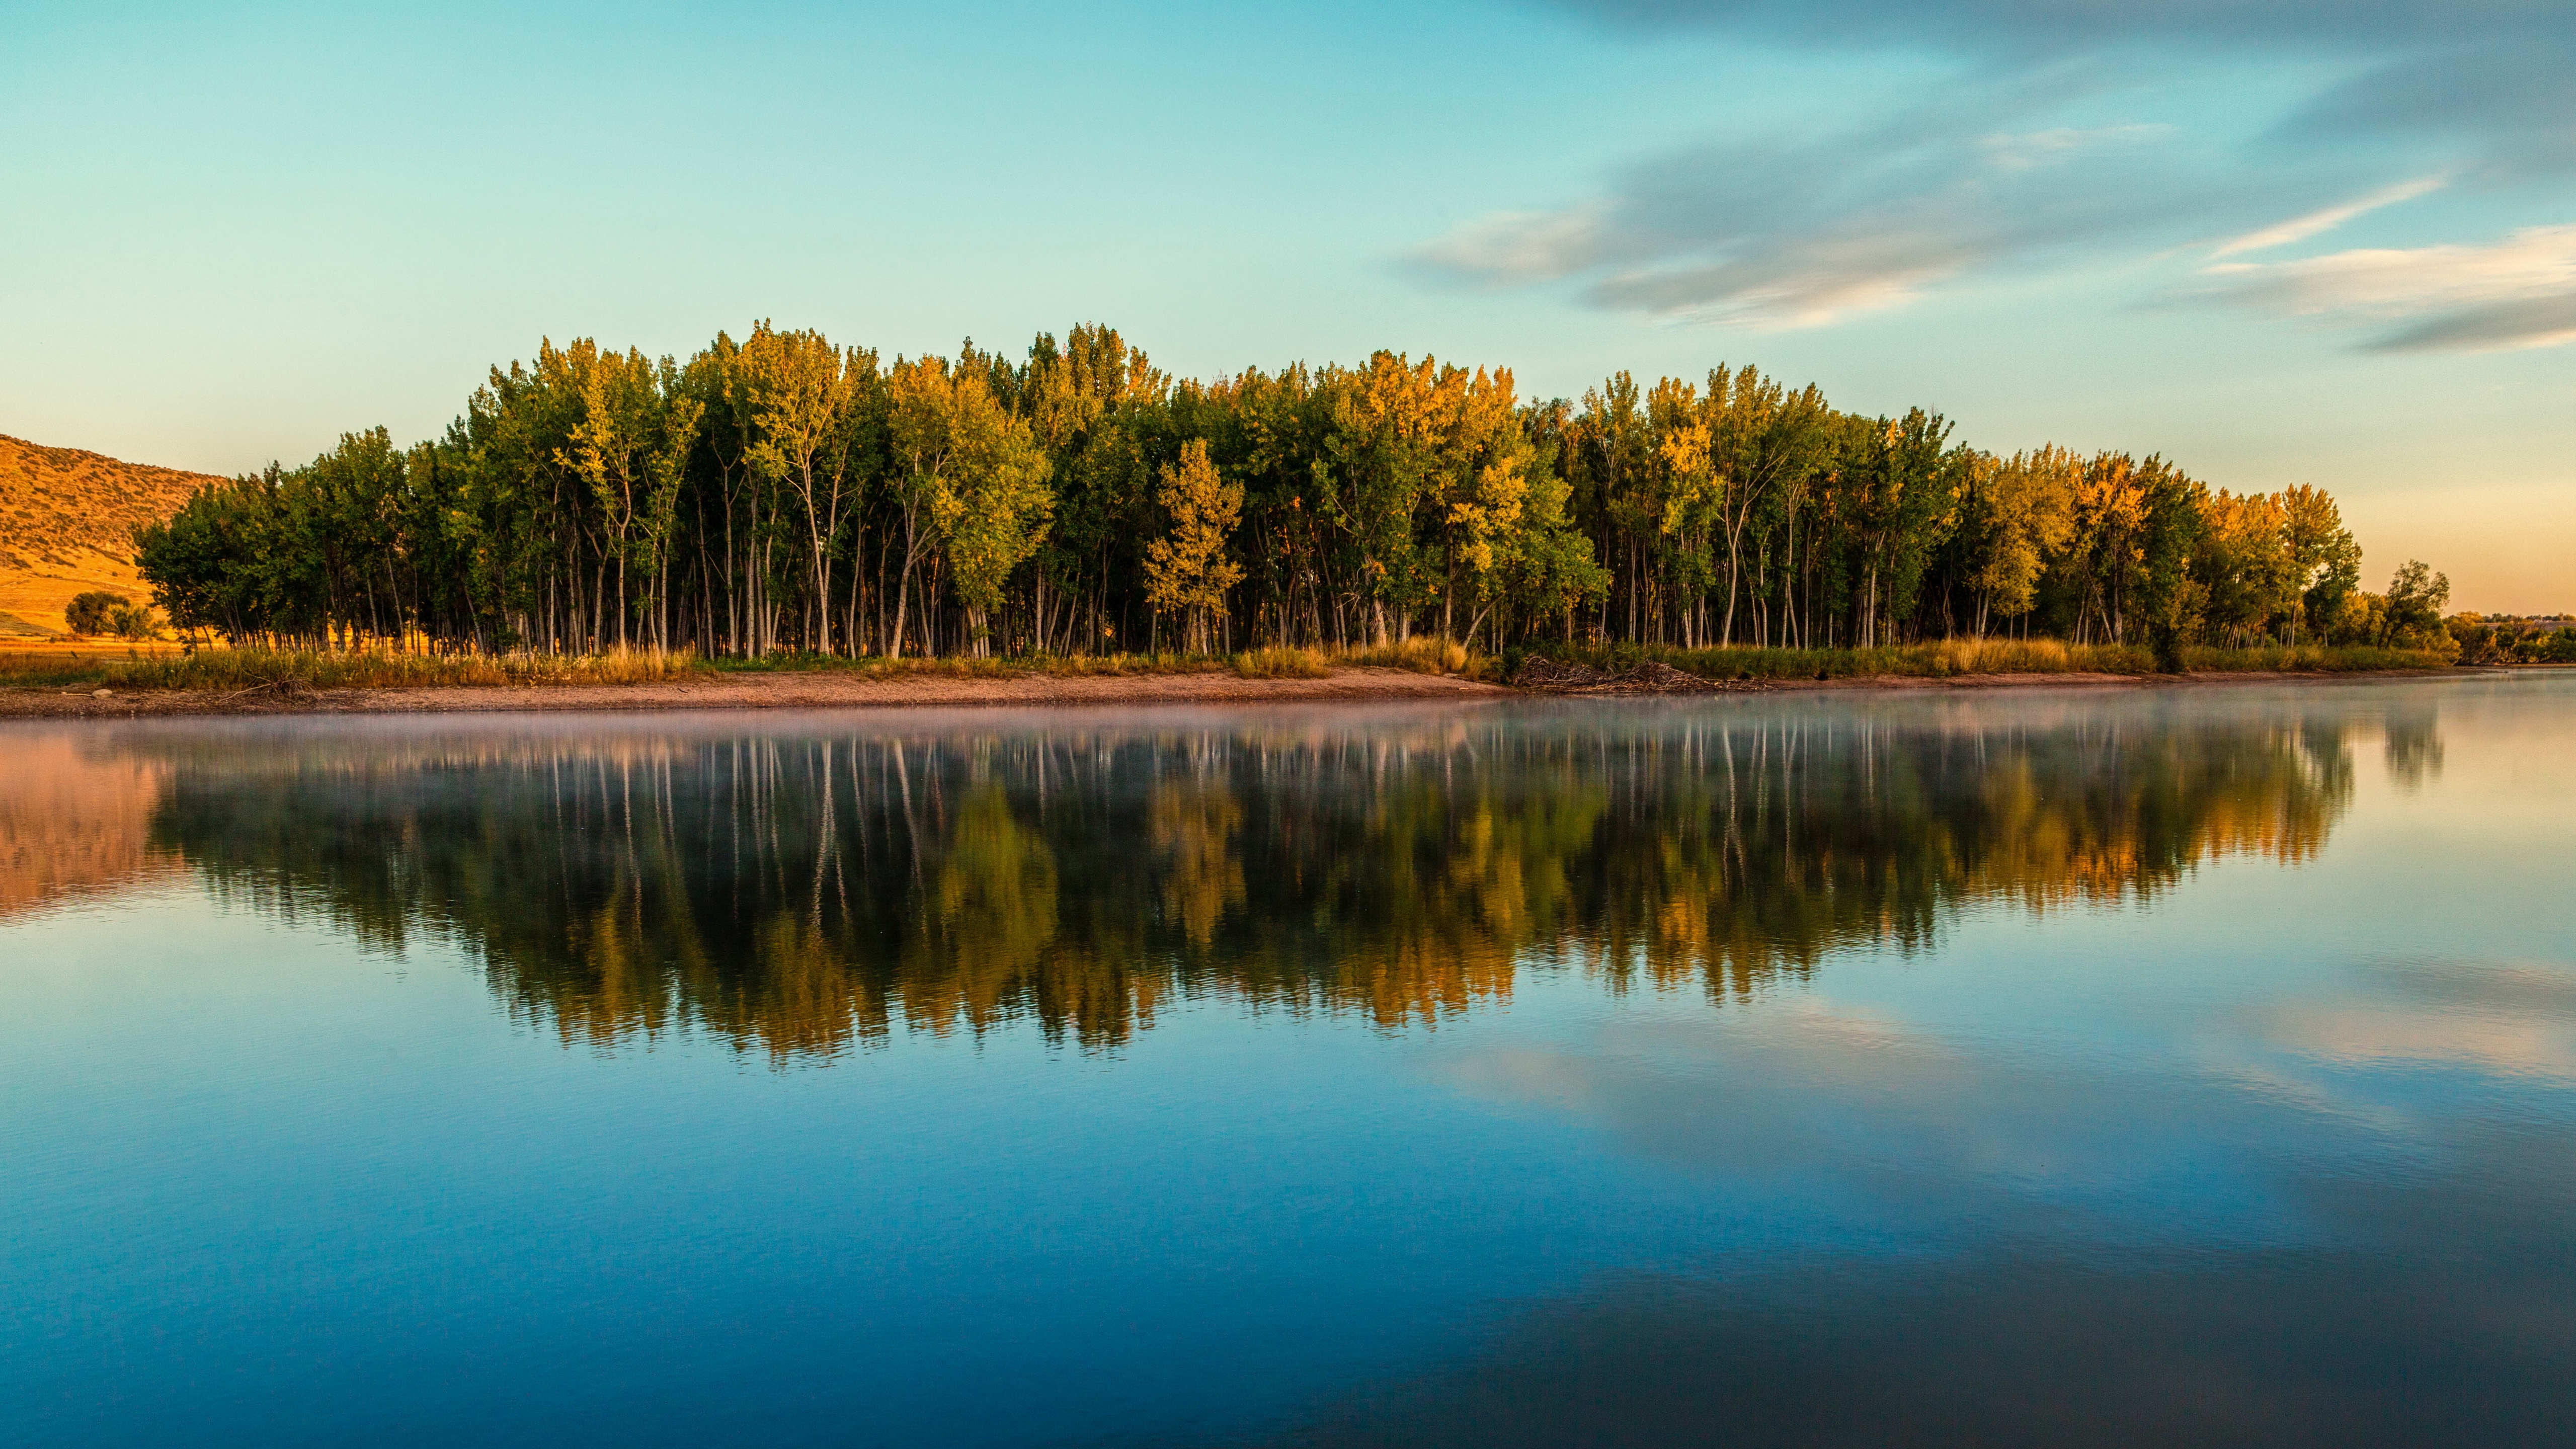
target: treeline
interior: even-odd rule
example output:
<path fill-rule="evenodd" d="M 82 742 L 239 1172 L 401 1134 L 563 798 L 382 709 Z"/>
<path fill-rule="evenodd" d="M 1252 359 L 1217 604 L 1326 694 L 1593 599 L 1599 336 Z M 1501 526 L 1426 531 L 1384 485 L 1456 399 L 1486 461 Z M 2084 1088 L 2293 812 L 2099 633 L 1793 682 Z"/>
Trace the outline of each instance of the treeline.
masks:
<path fill-rule="evenodd" d="M 2459 647 L 2458 661 L 2465 664 L 2576 664 L 2576 627 L 2507 616 L 2491 618 L 2472 612 L 2451 616 L 2446 625 Z"/>
<path fill-rule="evenodd" d="M 383 428 L 351 434 L 313 462 L 203 488 L 169 521 L 138 530 L 139 564 L 174 625 L 243 641 L 330 648 L 383 640 L 450 650 L 583 652 L 645 646 L 740 654 L 1041 654 L 1377 643 L 1428 632 L 1497 647 L 1551 639 L 1840 647 L 1990 631 L 2148 644 L 2440 640 L 2439 599 L 2361 594 L 2358 549 L 2327 492 L 2306 486 L 2243 496 L 2212 490 L 2162 459 L 2041 447 L 2004 456 L 1963 445 L 1937 412 L 1867 418 L 1743 367 L 1643 386 L 1622 372 L 1572 402 L 1523 400 L 1510 373 L 1379 352 L 1359 367 L 1294 365 L 1206 381 L 1172 380 L 1105 326 L 1039 337 L 1019 361 L 966 344 L 956 357 L 895 358 L 764 323 L 678 362 L 576 342 L 492 372 L 442 438 L 399 448 Z"/>

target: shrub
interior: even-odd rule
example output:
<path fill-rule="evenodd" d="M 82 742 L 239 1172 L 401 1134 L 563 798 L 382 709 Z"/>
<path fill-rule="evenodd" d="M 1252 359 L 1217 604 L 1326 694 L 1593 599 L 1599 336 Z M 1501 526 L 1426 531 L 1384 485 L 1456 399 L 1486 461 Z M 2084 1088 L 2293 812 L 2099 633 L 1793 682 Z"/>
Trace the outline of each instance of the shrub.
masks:
<path fill-rule="evenodd" d="M 117 631 L 116 610 L 131 609 L 131 600 L 125 595 L 104 590 L 83 592 L 75 596 L 66 607 L 66 622 L 70 632 L 80 635 L 99 635 Z"/>

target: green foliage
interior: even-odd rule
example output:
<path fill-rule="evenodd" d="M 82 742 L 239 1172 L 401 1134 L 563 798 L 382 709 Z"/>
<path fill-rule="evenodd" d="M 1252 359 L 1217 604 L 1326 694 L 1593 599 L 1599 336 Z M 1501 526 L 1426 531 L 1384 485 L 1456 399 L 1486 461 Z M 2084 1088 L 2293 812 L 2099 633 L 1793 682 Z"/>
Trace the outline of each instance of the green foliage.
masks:
<path fill-rule="evenodd" d="M 1965 445 L 1937 412 L 1861 417 L 1744 366 L 1644 384 L 1621 372 L 1572 402 L 1521 398 L 1510 372 L 1379 351 L 1357 366 L 1303 364 L 1176 382 L 1106 326 L 1038 336 L 1020 361 L 964 343 L 953 357 L 894 358 L 761 322 L 740 343 L 723 333 L 685 362 L 576 341 L 493 371 L 443 437 L 400 449 L 382 429 L 348 434 L 320 458 L 200 489 L 171 519 L 138 532 L 139 563 L 174 627 L 269 646 L 582 655 L 646 646 L 732 659 L 792 650 L 837 657 L 1094 655 L 1134 649 L 1170 617 L 1185 647 L 1386 648 L 1428 635 L 1492 654 L 1589 642 L 1690 649 L 1871 650 L 1958 635 L 2135 647 L 2171 666 L 2193 648 L 2304 643 L 2439 648 L 2438 579 L 2405 577 L 2387 596 L 2359 592 L 2359 552 L 2326 492 L 2216 493 L 2161 458 L 2038 447 L 2000 456 Z"/>
<path fill-rule="evenodd" d="M 117 612 L 131 608 L 133 602 L 125 595 L 107 591 L 89 591 L 74 595 L 65 608 L 66 621 L 72 634 L 93 636 L 119 632 Z"/>
<path fill-rule="evenodd" d="M 160 637 L 161 629 L 159 621 L 148 606 L 116 605 L 109 610 L 107 621 L 110 628 L 119 638 L 139 642 Z"/>
<path fill-rule="evenodd" d="M 2366 645 L 2265 644 L 2241 648 L 2195 647 L 2184 650 L 2186 664 L 2196 672 L 2357 672 L 2430 669 L 2452 662 L 2448 650 L 2395 648 Z"/>
<path fill-rule="evenodd" d="M 989 615 L 1000 607 L 1012 574 L 1041 547 L 1055 501 L 1047 484 L 1053 463 L 1037 444 L 1029 420 L 1012 413 L 991 385 L 992 369 L 968 345 L 956 366 L 936 357 L 897 363 L 890 382 L 892 443 L 901 473 L 895 485 L 904 515 L 907 541 L 903 582 L 909 584 L 916 561 L 931 556 L 934 576 L 948 575 L 964 613 L 969 647 L 978 657 L 993 653 Z M 891 652 L 899 654 L 909 595 L 899 601 Z"/>
<path fill-rule="evenodd" d="M 2493 618 L 2464 613 L 2446 621 L 2445 629 L 2458 651 L 2457 662 L 2469 665 L 2555 665 L 2576 664 L 2576 628 L 2550 620 L 2532 620 L 2506 616 Z"/>
<path fill-rule="evenodd" d="M 2448 577 L 2432 572 L 2424 562 L 2411 560 L 2397 571 L 2386 594 L 2376 643 L 2394 647 L 2424 649 L 2457 647 L 2444 625 L 2441 611 L 2449 596 Z"/>
<path fill-rule="evenodd" d="M 1190 440 L 1177 464 L 1164 467 L 1157 497 L 1173 522 L 1170 532 L 1147 545 L 1146 597 L 1159 614 L 1179 614 L 1185 622 L 1185 647 L 1198 652 L 1207 648 L 1207 619 L 1224 606 L 1226 594 L 1243 578 L 1243 568 L 1225 557 L 1227 543 L 1237 525 L 1243 499 L 1242 484 L 1221 481 L 1201 440 Z"/>

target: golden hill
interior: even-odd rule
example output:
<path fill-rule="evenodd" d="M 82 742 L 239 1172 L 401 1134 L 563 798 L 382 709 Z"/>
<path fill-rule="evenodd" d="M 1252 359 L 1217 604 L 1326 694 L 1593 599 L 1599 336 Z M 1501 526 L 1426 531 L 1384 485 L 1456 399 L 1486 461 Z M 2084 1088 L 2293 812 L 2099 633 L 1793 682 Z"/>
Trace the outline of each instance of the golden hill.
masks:
<path fill-rule="evenodd" d="M 199 485 L 221 481 L 211 475 L 125 462 L 82 450 L 48 447 L 0 434 L 0 636 L 60 633 L 65 627 L 64 608 L 75 594 L 94 589 L 112 590 L 142 603 L 150 592 L 135 572 L 131 534 L 135 526 L 168 517 Z"/>

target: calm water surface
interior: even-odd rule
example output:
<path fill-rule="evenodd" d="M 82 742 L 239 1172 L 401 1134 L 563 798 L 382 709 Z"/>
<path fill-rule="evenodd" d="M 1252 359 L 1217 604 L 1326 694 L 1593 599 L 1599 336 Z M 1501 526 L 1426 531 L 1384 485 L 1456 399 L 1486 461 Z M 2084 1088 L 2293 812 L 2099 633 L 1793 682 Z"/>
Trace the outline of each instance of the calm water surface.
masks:
<path fill-rule="evenodd" d="M 1223 712 L 964 712 L 23 726 L 0 734 L 0 1440 L 40 1444 L 1431 1444 L 2541 1444 L 2576 1430 L 2576 676 L 2380 685 Z"/>

